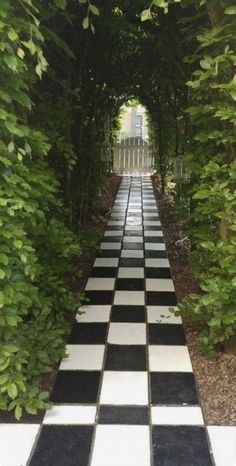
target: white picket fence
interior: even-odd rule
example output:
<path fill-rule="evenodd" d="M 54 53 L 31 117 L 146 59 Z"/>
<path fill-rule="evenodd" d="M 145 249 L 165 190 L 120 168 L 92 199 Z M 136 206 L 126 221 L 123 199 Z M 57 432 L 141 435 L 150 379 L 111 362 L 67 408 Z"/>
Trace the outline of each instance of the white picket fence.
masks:
<path fill-rule="evenodd" d="M 147 142 L 140 138 L 127 138 L 116 144 L 114 148 L 113 167 L 114 172 L 118 174 L 129 174 L 142 173 L 147 174 L 153 172 L 154 161 L 153 152 Z"/>

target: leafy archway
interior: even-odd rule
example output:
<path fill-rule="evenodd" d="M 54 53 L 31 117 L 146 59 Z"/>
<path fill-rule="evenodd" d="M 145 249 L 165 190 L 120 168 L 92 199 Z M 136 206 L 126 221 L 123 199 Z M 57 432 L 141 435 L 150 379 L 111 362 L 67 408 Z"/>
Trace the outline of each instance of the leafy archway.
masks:
<path fill-rule="evenodd" d="M 65 311 L 75 309 L 76 301 L 69 288 L 70 258 L 81 250 L 77 240 L 77 232 L 92 210 L 101 185 L 106 181 L 106 171 L 101 157 L 100 144 L 107 136 L 112 143 L 116 131 L 120 105 L 131 96 L 137 97 L 148 109 L 157 147 L 157 163 L 162 179 L 162 191 L 166 186 L 166 176 L 174 156 L 185 153 L 191 176 L 188 193 L 191 198 L 189 233 L 192 243 L 194 268 L 204 295 L 192 297 L 183 309 L 196 319 L 206 320 L 202 343 L 212 350 L 217 342 L 227 340 L 235 331 L 236 270 L 234 262 L 236 249 L 235 184 L 235 94 L 236 90 L 234 45 L 236 9 L 231 0 L 188 0 L 176 1 L 154 0 L 149 6 L 145 0 L 114 0 L 107 2 L 96 0 L 94 5 L 88 0 L 71 1 L 2 0 L 0 10 L 0 65 L 0 117 L 2 121 L 0 132 L 1 193 L 0 202 L 1 228 L 1 251 L 0 336 L 3 343 L 0 352 L 1 387 L 0 408 L 15 409 L 18 419 L 24 406 L 31 413 L 44 406 L 46 394 L 39 391 L 39 377 L 56 363 L 64 353 L 64 341 L 66 333 Z"/>

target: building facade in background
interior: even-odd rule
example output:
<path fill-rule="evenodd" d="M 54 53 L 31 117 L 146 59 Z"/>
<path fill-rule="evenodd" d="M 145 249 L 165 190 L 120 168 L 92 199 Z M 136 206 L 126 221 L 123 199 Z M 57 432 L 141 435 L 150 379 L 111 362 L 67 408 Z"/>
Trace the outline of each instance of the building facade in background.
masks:
<path fill-rule="evenodd" d="M 122 139 L 130 137 L 138 137 L 147 140 L 148 138 L 148 132 L 147 123 L 146 110 L 141 104 L 136 106 L 122 106 L 121 124 L 121 128 L 119 136 L 121 140 Z"/>

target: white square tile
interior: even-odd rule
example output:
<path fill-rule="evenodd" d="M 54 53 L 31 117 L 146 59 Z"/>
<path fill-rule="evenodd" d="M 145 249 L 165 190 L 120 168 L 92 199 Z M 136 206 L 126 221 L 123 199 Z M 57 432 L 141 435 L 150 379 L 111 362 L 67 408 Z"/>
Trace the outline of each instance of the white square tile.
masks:
<path fill-rule="evenodd" d="M 167 291 L 174 292 L 175 290 L 174 286 L 173 281 L 172 279 L 166 279 L 162 278 L 164 279 L 146 279 L 146 290 L 149 291 Z"/>
<path fill-rule="evenodd" d="M 169 268 L 170 266 L 169 261 L 168 259 L 164 259 L 158 258 L 154 259 L 150 258 L 151 259 L 145 259 L 145 265 L 146 267 L 159 268 L 163 267 L 164 268 Z"/>
<path fill-rule="evenodd" d="M 150 212 L 145 212 L 144 210 L 143 214 L 143 218 L 144 216 L 145 220 L 148 220 L 150 217 L 158 219 L 159 217 L 158 213 L 156 211 Z"/>
<path fill-rule="evenodd" d="M 180 316 L 176 317 L 174 314 L 169 311 L 169 306 L 147 306 L 147 313 L 148 323 L 172 324 L 181 324 L 182 320 Z"/>
<path fill-rule="evenodd" d="M 94 449 L 92 459 L 91 466 L 150 466 L 150 443 L 149 426 L 140 426 L 134 425 L 130 426 L 124 425 L 98 425 L 96 433 Z"/>
<path fill-rule="evenodd" d="M 153 424 L 162 425 L 204 425 L 204 422 L 201 409 L 200 407 L 163 407 L 151 407 L 152 422 Z"/>
<path fill-rule="evenodd" d="M 130 230 L 139 231 L 143 230 L 143 226 L 141 225 L 126 225 L 125 228 L 126 230 Z"/>
<path fill-rule="evenodd" d="M 40 425 L 36 424 L 0 424 L 0 466 L 26 466 L 28 460 L 37 435 L 39 430 Z"/>
<path fill-rule="evenodd" d="M 95 261 L 93 266 L 96 267 L 117 267 L 119 262 L 119 258 L 97 258 Z"/>
<path fill-rule="evenodd" d="M 143 237 L 141 236 L 124 236 L 123 241 L 129 243 L 143 243 Z"/>
<path fill-rule="evenodd" d="M 140 213 L 140 214 L 142 213 L 142 209 L 141 208 L 133 207 L 128 207 L 128 213 Z"/>
<path fill-rule="evenodd" d="M 214 458 L 215 462 L 215 466 L 236 466 L 236 426 L 208 426 L 207 429 L 209 434 Z"/>
<path fill-rule="evenodd" d="M 150 211 L 157 212 L 157 208 L 156 205 L 143 204 L 145 205 L 143 205 L 143 209 L 144 213 L 146 211 Z"/>
<path fill-rule="evenodd" d="M 86 290 L 114 290 L 115 278 L 97 278 L 91 277 L 93 278 L 89 278 L 86 285 Z"/>
<path fill-rule="evenodd" d="M 134 371 L 130 372 L 120 371 L 105 371 L 104 373 L 101 392 L 100 402 L 101 404 L 118 405 L 148 405 L 148 381 L 147 372 L 142 372 Z"/>
<path fill-rule="evenodd" d="M 165 244 L 163 243 L 144 243 L 145 245 L 145 250 L 154 250 L 165 251 L 166 249 Z"/>
<path fill-rule="evenodd" d="M 145 237 L 163 237 L 163 232 L 160 230 L 156 230 L 154 231 L 145 231 L 144 234 Z"/>
<path fill-rule="evenodd" d="M 161 226 L 161 225 L 160 221 L 155 220 L 157 221 L 144 220 L 144 222 L 143 222 L 145 226 Z"/>
<path fill-rule="evenodd" d="M 100 245 L 100 249 L 102 250 L 113 249 L 111 250 L 116 250 L 121 248 L 121 243 L 117 242 L 102 242 Z"/>
<path fill-rule="evenodd" d="M 121 236 L 123 235 L 123 231 L 115 230 L 107 230 L 104 235 L 105 237 L 116 236 L 114 237 Z"/>
<path fill-rule="evenodd" d="M 108 343 L 122 345 L 146 345 L 146 325 L 141 323 L 111 323 L 110 326 L 108 336 Z"/>
<path fill-rule="evenodd" d="M 63 359 L 60 365 L 60 370 L 102 370 L 103 359 L 105 347 L 104 345 L 67 345 L 66 347 L 68 358 Z"/>
<path fill-rule="evenodd" d="M 163 345 L 149 345 L 149 355 L 150 371 L 165 372 L 192 372 L 192 366 L 187 346 Z"/>
<path fill-rule="evenodd" d="M 130 249 L 130 250 L 123 249 L 121 252 L 121 257 L 128 258 L 143 258 L 144 256 L 144 254 L 142 250 L 134 250 Z"/>
<path fill-rule="evenodd" d="M 142 291 L 116 291 L 115 294 L 114 301 L 114 305 L 144 305 L 145 303 L 145 293 Z"/>
<path fill-rule="evenodd" d="M 95 406 L 61 405 L 54 405 L 51 410 L 46 411 L 44 419 L 42 424 L 67 424 L 71 425 L 76 424 L 76 425 L 83 424 L 92 424 L 95 422 L 96 410 Z"/>
<path fill-rule="evenodd" d="M 118 271 L 118 278 L 144 278 L 144 268 L 134 267 L 120 267 Z"/>
<path fill-rule="evenodd" d="M 83 306 L 79 308 L 79 311 L 76 316 L 76 319 L 78 323 L 82 323 L 103 322 L 108 322 L 110 317 L 111 306 L 109 305 L 89 305 L 87 306 Z M 81 312 L 82 314 L 78 313 Z"/>
<path fill-rule="evenodd" d="M 125 226 L 126 229 L 128 225 L 129 226 L 137 226 L 142 227 L 142 218 L 138 219 L 137 217 L 135 220 L 130 220 L 132 219 L 127 218 Z"/>

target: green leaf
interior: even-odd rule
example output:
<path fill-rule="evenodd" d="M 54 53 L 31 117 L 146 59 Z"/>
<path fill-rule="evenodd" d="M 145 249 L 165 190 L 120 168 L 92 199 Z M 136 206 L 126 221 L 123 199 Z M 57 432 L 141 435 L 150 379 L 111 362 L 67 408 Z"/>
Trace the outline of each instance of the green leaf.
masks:
<path fill-rule="evenodd" d="M 8 261 L 9 263 L 7 255 L 3 253 L 0 253 L 0 263 L 5 264 L 3 265 L 8 265 Z"/>
<path fill-rule="evenodd" d="M 205 241 L 207 242 L 201 242 L 200 245 L 203 249 L 207 249 L 212 250 L 215 248 L 215 244 L 214 243 L 210 241 Z"/>
<path fill-rule="evenodd" d="M 201 190 L 197 192 L 193 195 L 194 200 L 195 199 L 202 199 L 209 198 L 209 191 L 207 190 Z"/>
<path fill-rule="evenodd" d="M 225 14 L 230 15 L 235 15 L 236 13 L 236 6 L 230 6 L 226 8 L 224 12 Z"/>
<path fill-rule="evenodd" d="M 234 277 L 231 282 L 233 287 L 236 287 L 236 277 Z"/>
<path fill-rule="evenodd" d="M 164 0 L 153 0 L 153 4 L 159 7 L 164 8 L 168 7 L 168 2 Z"/>
<path fill-rule="evenodd" d="M 15 247 L 15 248 L 20 249 L 21 249 L 22 245 L 23 244 L 21 240 L 15 240 L 14 239 L 13 244 Z"/>
<path fill-rule="evenodd" d="M 0 377 L 0 385 L 3 385 L 9 380 L 10 376 L 9 374 L 2 374 Z"/>
<path fill-rule="evenodd" d="M 236 101 L 236 89 L 234 89 L 230 91 L 230 94 L 233 100 Z"/>
<path fill-rule="evenodd" d="M 97 6 L 90 4 L 89 7 L 90 11 L 95 15 L 99 16 L 99 10 Z"/>
<path fill-rule="evenodd" d="M 21 419 L 22 415 L 22 407 L 18 405 L 17 405 L 15 409 L 15 418 L 19 421 Z"/>
<path fill-rule="evenodd" d="M 17 395 L 17 387 L 15 383 L 10 383 L 7 387 L 7 392 L 9 396 L 11 399 L 15 399 Z"/>
<path fill-rule="evenodd" d="M 206 70 L 209 70 L 211 67 L 212 59 L 209 58 L 205 58 L 201 60 L 200 63 L 201 67 Z"/>
<path fill-rule="evenodd" d="M 15 148 L 15 145 L 13 141 L 11 141 L 8 145 L 8 150 L 11 154 L 14 150 Z"/>
<path fill-rule="evenodd" d="M 42 68 L 40 64 L 41 63 L 38 63 L 35 68 L 36 75 L 37 74 L 40 78 L 41 79 L 42 77 Z"/>
<path fill-rule="evenodd" d="M 55 5 L 59 8 L 64 10 L 66 8 L 67 4 L 67 0 L 54 0 Z"/>
<path fill-rule="evenodd" d="M 14 29 L 10 29 L 10 31 L 8 33 L 8 38 L 12 41 L 14 41 L 18 39 L 18 35 Z"/>
<path fill-rule="evenodd" d="M 4 279 L 6 275 L 4 271 L 5 270 L 0 269 L 0 280 L 3 280 Z"/>
<path fill-rule="evenodd" d="M 49 392 L 47 391 L 44 391 L 40 392 L 39 396 L 39 400 L 43 401 L 44 400 L 48 399 L 49 395 Z"/>
<path fill-rule="evenodd" d="M 24 51 L 20 46 L 17 50 L 17 54 L 19 57 L 19 58 L 23 59 L 25 55 L 25 52 Z"/>
<path fill-rule="evenodd" d="M 84 29 L 88 29 L 89 25 L 89 18 L 87 17 L 86 16 L 83 20 L 82 24 L 83 28 Z"/>
<path fill-rule="evenodd" d="M 214 317 L 210 320 L 209 325 L 212 326 L 216 327 L 220 326 L 221 322 L 221 317 L 217 316 Z"/>
<path fill-rule="evenodd" d="M 141 20 L 142 22 L 148 20 L 149 20 L 153 17 L 152 16 L 150 8 L 148 9 L 146 9 L 142 11 L 141 16 Z"/>

